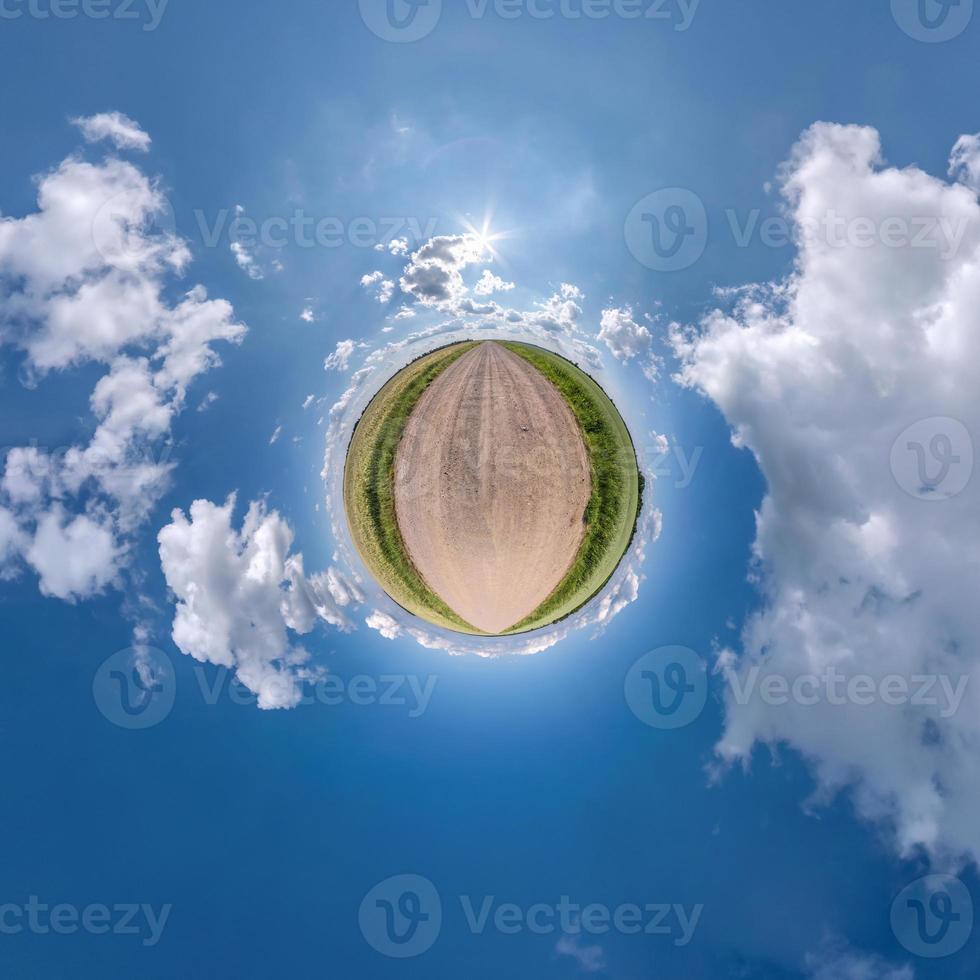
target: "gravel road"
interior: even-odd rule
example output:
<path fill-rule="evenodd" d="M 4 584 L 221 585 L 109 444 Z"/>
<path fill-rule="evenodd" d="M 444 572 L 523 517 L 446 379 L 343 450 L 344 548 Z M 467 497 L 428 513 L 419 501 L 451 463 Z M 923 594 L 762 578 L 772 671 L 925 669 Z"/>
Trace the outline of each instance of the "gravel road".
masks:
<path fill-rule="evenodd" d="M 397 520 L 410 556 L 426 582 L 463 619 L 487 633 L 500 634 L 535 610 L 561 581 L 575 557 L 584 534 L 583 514 L 591 493 L 590 466 L 576 419 L 556 388 L 525 360 L 496 343 L 486 341 L 460 358 L 435 380 L 419 401 L 410 418 L 396 456 L 394 489 Z"/>

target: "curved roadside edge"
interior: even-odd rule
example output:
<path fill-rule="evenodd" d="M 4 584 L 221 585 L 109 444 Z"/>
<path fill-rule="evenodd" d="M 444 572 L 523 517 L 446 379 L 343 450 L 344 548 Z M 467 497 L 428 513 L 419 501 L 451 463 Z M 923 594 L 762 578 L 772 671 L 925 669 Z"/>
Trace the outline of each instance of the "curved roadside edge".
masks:
<path fill-rule="evenodd" d="M 396 518 L 393 484 L 395 455 L 409 417 L 422 394 L 442 372 L 461 356 L 476 346 L 476 342 L 462 342 L 445 346 L 416 359 L 391 378 L 372 399 L 354 428 L 346 457 L 344 477 L 344 500 L 351 537 L 362 560 L 391 599 L 409 612 L 443 628 L 475 635 L 485 635 L 462 619 L 428 587 L 409 557 Z"/>
<path fill-rule="evenodd" d="M 634 443 L 624 420 L 612 401 L 598 383 L 570 361 L 548 350 L 529 344 L 500 340 L 500 344 L 526 360 L 541 372 L 562 394 L 577 419 L 589 455 L 592 472 L 592 494 L 584 515 L 586 530 L 581 546 L 568 572 L 550 596 L 530 615 L 507 631 L 507 635 L 528 632 L 553 624 L 574 614 L 599 593 L 611 579 L 632 543 L 641 511 L 645 482 L 639 469 Z"/>

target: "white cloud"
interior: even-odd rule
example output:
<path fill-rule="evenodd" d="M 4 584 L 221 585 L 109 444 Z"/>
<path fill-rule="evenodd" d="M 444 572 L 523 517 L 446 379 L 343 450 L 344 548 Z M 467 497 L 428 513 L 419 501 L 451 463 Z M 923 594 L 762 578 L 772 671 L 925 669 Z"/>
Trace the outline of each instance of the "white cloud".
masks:
<path fill-rule="evenodd" d="M 264 275 L 253 254 L 245 244 L 239 241 L 235 241 L 231 243 L 230 248 L 237 264 L 252 280 L 262 280 Z"/>
<path fill-rule="evenodd" d="M 38 209 L 22 218 L 0 217 L 0 342 L 23 350 L 28 380 L 91 362 L 108 367 L 89 398 L 96 429 L 87 444 L 74 445 L 56 454 L 18 447 L 8 452 L 0 486 L 0 508 L 16 522 L 17 553 L 39 574 L 43 592 L 70 600 L 97 593 L 114 584 L 127 557 L 130 536 L 146 518 L 166 486 L 173 464 L 168 461 L 171 423 L 183 407 L 188 386 L 198 375 L 219 363 L 212 341 L 239 342 L 245 333 L 227 302 L 209 299 L 203 287 L 193 287 L 174 307 L 165 297 L 174 275 L 183 273 L 191 255 L 186 244 L 168 228 L 170 209 L 158 183 L 130 164 L 111 157 L 93 164 L 72 156 L 37 179 Z M 98 116 L 83 132 L 97 139 L 119 133 Z M 110 116 L 110 124 L 132 124 L 123 117 Z M 10 574 L 10 545 L 2 574 Z"/>
<path fill-rule="evenodd" d="M 0 581 L 10 579 L 16 575 L 16 566 L 15 562 L 28 545 L 28 538 L 21 529 L 13 513 L 6 509 L 0 507 Z"/>
<path fill-rule="evenodd" d="M 269 443 L 270 446 L 275 444 L 279 439 L 281 435 L 282 431 L 282 426 L 278 425 L 273 432 L 270 438 Z"/>
<path fill-rule="evenodd" d="M 882 165 L 878 134 L 869 128 L 816 124 L 802 136 L 783 175 L 785 199 L 800 227 L 817 227 L 828 213 L 886 223 L 935 220 L 935 230 L 959 228 L 963 240 L 953 251 L 927 245 L 896 247 L 831 243 L 819 235 L 800 236 L 796 270 L 787 280 L 738 292 L 732 310 L 709 312 L 697 331 L 678 331 L 673 338 L 683 364 L 679 380 L 711 397 L 734 429 L 734 442 L 753 451 L 769 487 L 758 516 L 754 550 L 765 607 L 744 625 L 742 655 L 724 654 L 719 669 L 742 679 L 755 664 L 790 679 L 835 668 L 848 675 L 970 677 L 960 711 L 945 717 L 937 706 L 893 707 L 885 703 L 766 706 L 754 698 L 741 705 L 730 697 L 720 752 L 725 759 L 747 761 L 756 742 L 789 744 L 811 762 L 823 796 L 851 786 L 860 814 L 894 828 L 895 845 L 905 855 L 919 846 L 950 859 L 980 852 L 980 612 L 975 596 L 980 546 L 980 517 L 974 489 L 952 499 L 917 500 L 922 481 L 903 487 L 889 465 L 894 445 L 902 458 L 912 447 L 898 438 L 913 422 L 940 417 L 958 419 L 975 438 L 980 431 L 980 404 L 974 376 L 980 353 L 975 311 L 980 307 L 980 210 L 975 193 L 911 167 L 899 170 Z M 970 449 L 962 440 L 951 448 L 964 459 Z"/>
<path fill-rule="evenodd" d="M 326 572 L 316 577 L 319 586 L 325 590 L 339 607 L 345 608 L 352 605 L 362 605 L 365 600 L 364 594 L 357 584 L 334 567 L 329 567 Z"/>
<path fill-rule="evenodd" d="M 208 391 L 197 407 L 197 411 L 202 413 L 205 412 L 214 404 L 219 400 L 219 395 L 213 391 Z"/>
<path fill-rule="evenodd" d="M 980 134 L 972 134 L 959 137 L 950 156 L 949 175 L 976 192 L 980 193 Z"/>
<path fill-rule="evenodd" d="M 365 619 L 366 625 L 370 628 L 378 631 L 385 638 L 391 640 L 398 638 L 402 632 L 402 627 L 394 618 L 380 611 L 375 610 Z"/>
<path fill-rule="evenodd" d="M 597 338 L 605 344 L 616 359 L 627 362 L 636 357 L 640 359 L 643 372 L 652 382 L 657 379 L 661 365 L 660 359 L 652 352 L 653 336 L 647 327 L 635 322 L 633 310 L 629 307 L 611 308 L 602 311 L 600 331 Z"/>
<path fill-rule="evenodd" d="M 407 254 L 409 249 L 409 243 L 407 238 L 395 238 L 387 243 L 379 243 L 374 246 L 375 250 L 381 252 L 387 251 L 394 256 L 402 256 Z"/>
<path fill-rule="evenodd" d="M 585 298 L 583 293 L 576 285 L 562 282 L 558 291 L 545 301 L 534 305 L 542 311 L 538 313 L 523 314 L 523 320 L 533 326 L 554 334 L 572 334 L 580 331 L 578 324 L 583 312 L 579 304 Z"/>
<path fill-rule="evenodd" d="M 315 320 L 315 315 L 312 307 L 307 306 L 300 312 L 300 319 L 307 323 L 313 323 Z"/>
<path fill-rule="evenodd" d="M 67 519 L 60 507 L 39 517 L 33 540 L 24 553 L 24 557 L 40 578 L 40 588 L 43 594 L 68 601 L 90 597 L 101 592 L 110 584 L 117 573 L 121 556 L 115 543 L 111 528 L 85 515 Z"/>
<path fill-rule="evenodd" d="M 576 961 L 580 970 L 586 973 L 596 973 L 605 970 L 604 952 L 602 947 L 598 945 L 584 945 L 578 935 L 562 935 L 555 946 L 555 952 L 560 956 L 569 957 Z"/>
<path fill-rule="evenodd" d="M 325 370 L 334 370 L 343 371 L 347 370 L 352 355 L 355 349 L 356 345 L 354 341 L 350 339 L 346 339 L 337 343 L 335 351 L 326 358 L 324 366 Z"/>
<path fill-rule="evenodd" d="M 847 949 L 842 943 L 827 943 L 817 954 L 808 954 L 805 959 L 805 967 L 808 980 L 914 980 L 915 970 L 909 965 L 899 966 L 893 965 L 877 956 L 862 954 Z"/>
<path fill-rule="evenodd" d="M 174 510 L 171 523 L 159 532 L 161 563 L 166 580 L 177 601 L 172 637 L 179 650 L 199 660 L 233 669 L 241 683 L 257 695 L 260 709 L 293 708 L 301 701 L 303 681 L 319 676 L 304 648 L 295 645 L 291 634 L 308 635 L 320 620 L 346 630 L 353 628 L 319 577 L 306 578 L 301 554 L 291 554 L 294 533 L 276 511 L 268 511 L 261 502 L 251 503 L 239 532 L 231 524 L 236 501 L 233 495 L 222 507 L 204 499 L 192 503 L 188 519 L 181 510 Z"/>
<path fill-rule="evenodd" d="M 389 303 L 394 293 L 395 283 L 391 280 L 386 279 L 381 271 L 376 271 L 362 276 L 360 281 L 362 286 L 367 289 L 375 288 L 375 298 L 381 304 L 385 305 Z"/>
<path fill-rule="evenodd" d="M 480 279 L 473 288 L 475 295 L 488 296 L 498 292 L 504 292 L 513 290 L 516 285 L 512 282 L 507 282 L 494 274 L 488 269 L 483 271 Z"/>
<path fill-rule="evenodd" d="M 466 289 L 461 273 L 468 265 L 483 261 L 486 257 L 486 247 L 477 236 L 468 234 L 439 236 L 430 239 L 415 252 L 406 266 L 400 281 L 402 291 L 426 306 L 450 305 L 464 296 Z"/>
<path fill-rule="evenodd" d="M 151 138 L 136 122 L 120 112 L 108 112 L 94 115 L 90 117 L 75 117 L 70 122 L 80 129 L 85 140 L 90 143 L 106 140 L 112 143 L 119 149 L 145 152 L 149 150 L 151 143 Z"/>

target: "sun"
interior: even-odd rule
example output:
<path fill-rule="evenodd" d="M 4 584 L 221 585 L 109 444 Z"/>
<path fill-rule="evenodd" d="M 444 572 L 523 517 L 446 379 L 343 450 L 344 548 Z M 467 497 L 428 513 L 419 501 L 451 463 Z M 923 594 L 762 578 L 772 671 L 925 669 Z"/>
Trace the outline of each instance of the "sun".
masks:
<path fill-rule="evenodd" d="M 459 220 L 467 235 L 473 238 L 484 252 L 489 254 L 496 261 L 500 260 L 500 255 L 495 247 L 495 243 L 512 237 L 516 234 L 512 231 L 498 231 L 492 230 L 492 215 L 488 210 L 482 220 L 479 228 L 467 217 L 463 216 Z"/>

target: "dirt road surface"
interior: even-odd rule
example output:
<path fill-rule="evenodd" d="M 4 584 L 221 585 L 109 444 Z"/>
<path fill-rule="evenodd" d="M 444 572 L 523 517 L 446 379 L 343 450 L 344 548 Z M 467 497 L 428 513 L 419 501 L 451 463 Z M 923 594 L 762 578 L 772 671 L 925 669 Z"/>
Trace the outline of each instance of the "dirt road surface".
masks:
<path fill-rule="evenodd" d="M 461 357 L 433 382 L 412 413 L 396 455 L 394 489 L 397 520 L 410 557 L 427 583 L 451 608 L 474 627 L 498 635 L 533 612 L 556 587 L 569 569 L 584 535 L 583 515 L 591 493 L 590 464 L 577 422 L 558 390 L 529 363 L 496 343 L 487 341 Z"/>

